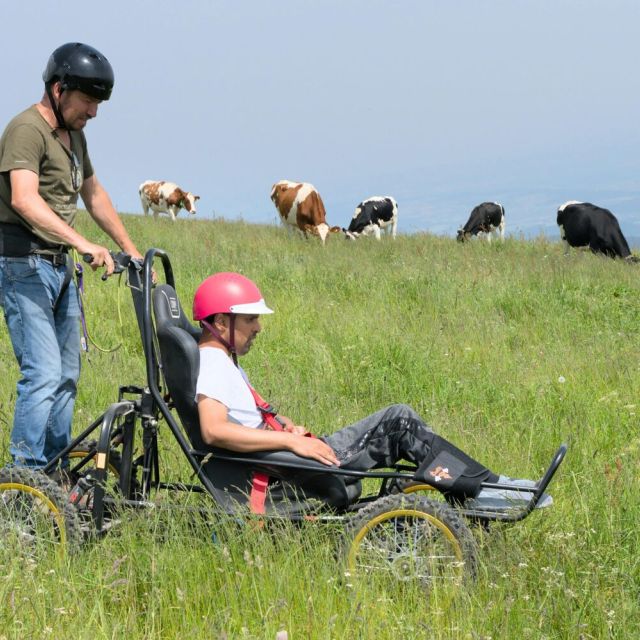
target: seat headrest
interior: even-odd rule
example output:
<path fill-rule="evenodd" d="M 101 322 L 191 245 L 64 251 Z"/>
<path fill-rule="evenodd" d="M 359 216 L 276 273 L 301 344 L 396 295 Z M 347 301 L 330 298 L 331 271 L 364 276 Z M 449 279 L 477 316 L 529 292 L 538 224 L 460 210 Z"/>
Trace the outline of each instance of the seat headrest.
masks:
<path fill-rule="evenodd" d="M 186 331 L 197 340 L 200 338 L 201 330 L 193 325 L 186 317 L 176 293 L 173 287 L 167 284 L 163 284 L 155 287 L 153 294 L 154 315 L 157 329 L 159 330 L 173 326 L 180 328 Z"/>

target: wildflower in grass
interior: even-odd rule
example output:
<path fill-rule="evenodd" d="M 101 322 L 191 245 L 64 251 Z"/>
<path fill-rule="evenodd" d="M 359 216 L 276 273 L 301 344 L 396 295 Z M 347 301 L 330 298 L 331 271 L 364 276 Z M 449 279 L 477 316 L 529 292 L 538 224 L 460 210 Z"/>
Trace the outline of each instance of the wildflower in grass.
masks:
<path fill-rule="evenodd" d="M 558 383 L 563 384 L 567 381 L 566 380 L 564 376 L 559 376 L 558 379 Z"/>
<path fill-rule="evenodd" d="M 126 555 L 116 559 L 113 563 L 106 577 L 109 577 L 115 574 L 118 570 L 122 563 L 126 560 L 128 556 Z"/>

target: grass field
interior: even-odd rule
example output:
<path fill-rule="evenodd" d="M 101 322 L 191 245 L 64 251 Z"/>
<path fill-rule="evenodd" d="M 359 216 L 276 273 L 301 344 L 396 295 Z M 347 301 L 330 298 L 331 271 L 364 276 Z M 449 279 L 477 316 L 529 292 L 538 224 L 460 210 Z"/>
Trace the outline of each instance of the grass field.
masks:
<path fill-rule="evenodd" d="M 288 237 L 282 228 L 224 221 L 159 220 L 124 215 L 128 229 L 142 251 L 153 245 L 169 251 L 182 304 L 188 308 L 198 282 L 217 270 L 237 270 L 257 281 L 275 314 L 264 319 L 264 330 L 243 363 L 257 389 L 280 409 L 318 433 L 329 433 L 391 402 L 409 402 L 437 431 L 495 470 L 517 477 L 538 478 L 561 441 L 569 443 L 569 453 L 550 489 L 555 505 L 513 526 L 495 526 L 480 536 L 479 578 L 447 608 L 428 601 L 417 587 L 385 581 L 361 585 L 335 560 L 341 530 L 309 524 L 266 533 L 225 523 L 190 524 L 187 501 L 169 509 L 170 498 L 159 496 L 155 511 L 129 514 L 118 531 L 69 558 L 50 557 L 36 564 L 0 543 L 0 638 L 227 638 L 274 639 L 279 631 L 287 630 L 289 639 L 426 638 L 588 639 L 640 637 L 639 431 L 640 399 L 640 288 L 638 267 L 576 251 L 566 258 L 558 242 L 508 239 L 504 244 L 456 243 L 453 239 L 417 234 L 377 243 L 366 238 L 353 244 L 332 236 L 324 249 L 317 242 Z M 105 283 L 89 272 L 86 299 L 89 328 L 96 342 L 114 352 L 91 351 L 84 357 L 74 430 L 79 431 L 116 399 L 118 385 L 144 383 L 141 349 L 128 291 L 114 278 Z M 0 331 L 0 453 L 6 462 L 17 371 L 5 328 Z M 189 475 L 175 444 L 162 433 L 163 464 L 185 480 Z M 101 237 L 85 219 L 81 228 L 93 239 Z"/>

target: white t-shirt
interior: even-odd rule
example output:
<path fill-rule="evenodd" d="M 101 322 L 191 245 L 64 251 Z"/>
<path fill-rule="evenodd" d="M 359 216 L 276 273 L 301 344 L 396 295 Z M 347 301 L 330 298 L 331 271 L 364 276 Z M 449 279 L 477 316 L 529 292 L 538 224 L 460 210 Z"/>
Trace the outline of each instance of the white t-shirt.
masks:
<path fill-rule="evenodd" d="M 248 379 L 243 369 L 235 366 L 231 358 L 220 349 L 211 347 L 202 347 L 200 351 L 200 368 L 196 388 L 196 402 L 199 394 L 222 403 L 228 409 L 228 420 L 252 428 L 256 428 L 260 426 L 263 420 L 248 386 Z"/>

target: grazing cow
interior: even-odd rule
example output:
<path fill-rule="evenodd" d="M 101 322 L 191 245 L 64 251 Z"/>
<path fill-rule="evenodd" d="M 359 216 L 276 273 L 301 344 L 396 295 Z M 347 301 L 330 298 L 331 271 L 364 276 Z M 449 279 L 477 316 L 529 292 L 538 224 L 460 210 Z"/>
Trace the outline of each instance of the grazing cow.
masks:
<path fill-rule="evenodd" d="M 639 261 L 636 257 L 632 256 L 627 241 L 623 235 L 616 217 L 608 210 L 589 203 L 574 201 L 569 201 L 558 207 L 557 222 L 560 230 L 560 234 L 565 246 L 565 254 L 569 253 L 569 247 L 588 247 L 593 253 L 601 253 L 613 258 L 617 256 L 633 262 Z"/>
<path fill-rule="evenodd" d="M 148 215 L 149 209 L 153 210 L 156 220 L 159 213 L 168 213 L 174 222 L 179 211 L 183 208 L 192 214 L 196 213 L 195 201 L 200 197 L 189 192 L 186 192 L 179 188 L 175 183 L 162 181 L 149 181 L 142 182 L 139 188 L 139 193 L 143 210 L 145 216 Z"/>
<path fill-rule="evenodd" d="M 322 200 L 316 189 L 310 183 L 298 183 L 285 180 L 281 180 L 273 185 L 270 197 L 279 213 L 282 223 L 291 227 L 298 228 L 306 238 L 309 234 L 319 236 L 324 246 L 328 233 L 342 232 L 339 227 L 329 227 L 326 221 L 326 211 Z"/>
<path fill-rule="evenodd" d="M 395 240 L 397 227 L 398 207 L 394 198 L 390 197 L 374 196 L 363 201 L 356 207 L 355 212 L 348 229 L 342 229 L 347 239 L 354 240 L 361 235 L 367 236 L 374 235 L 378 241 L 381 239 L 381 229 L 384 229 L 386 234 L 390 234 Z"/>
<path fill-rule="evenodd" d="M 504 207 L 500 204 L 492 202 L 485 202 L 475 207 L 472 211 L 468 220 L 464 226 L 457 231 L 457 240 L 461 242 L 465 241 L 474 235 L 484 234 L 489 242 L 491 242 L 491 234 L 498 235 L 502 241 L 504 241 L 505 223 L 505 218 Z"/>

